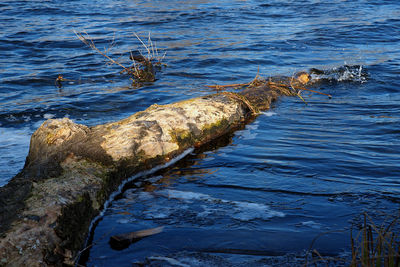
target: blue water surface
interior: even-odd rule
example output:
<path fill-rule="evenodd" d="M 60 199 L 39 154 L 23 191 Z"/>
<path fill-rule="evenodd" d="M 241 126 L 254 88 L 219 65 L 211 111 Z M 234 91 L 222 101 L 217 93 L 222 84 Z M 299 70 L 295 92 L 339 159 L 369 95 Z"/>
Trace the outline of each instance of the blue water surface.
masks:
<path fill-rule="evenodd" d="M 350 248 L 349 228 L 358 226 L 363 211 L 379 222 L 398 212 L 400 196 L 400 3 L 396 1 L 320 1 L 316 0 L 278 1 L 237 0 L 233 1 L 137 1 L 39 0 L 33 1 L 1 1 L 0 7 L 0 186 L 5 184 L 22 169 L 29 147 L 30 136 L 46 119 L 68 117 L 79 123 L 94 125 L 124 118 L 153 104 L 165 104 L 215 92 L 205 85 L 249 82 L 258 72 L 261 76 L 290 75 L 298 71 L 317 68 L 330 72 L 325 82 L 319 84 L 316 89 L 332 95 L 332 99 L 320 94 L 302 94 L 307 104 L 298 98 L 285 97 L 241 130 L 193 153 L 169 169 L 135 181 L 112 203 L 94 229 L 91 247 L 82 262 L 89 266 L 131 266 L 136 262 L 165 266 L 241 266 L 281 265 L 285 259 L 290 267 L 297 264 L 290 255 L 304 255 L 310 247 L 326 255 L 346 256 Z M 105 58 L 84 45 L 73 31 L 88 33 L 100 50 L 110 48 L 107 54 L 129 67 L 129 51 L 144 50 L 135 33 L 148 43 L 149 34 L 165 64 L 154 83 L 136 89 L 127 75 L 120 74 L 120 66 L 108 64 Z M 107 242 L 112 235 L 164 225 L 163 233 L 143 239 L 124 250 L 113 250 Z M 55 85 L 55 80 L 60 73 L 66 80 L 60 88 Z M 274 263 L 270 256 L 282 257 L 280 263 Z"/>

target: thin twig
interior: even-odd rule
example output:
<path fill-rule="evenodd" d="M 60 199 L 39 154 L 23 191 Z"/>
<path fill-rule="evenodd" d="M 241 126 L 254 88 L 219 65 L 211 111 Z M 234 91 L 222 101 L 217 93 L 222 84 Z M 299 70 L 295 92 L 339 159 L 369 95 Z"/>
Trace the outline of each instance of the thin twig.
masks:
<path fill-rule="evenodd" d="M 120 63 L 116 61 L 110 57 L 106 54 L 99 50 L 95 45 L 93 41 L 90 37 L 85 31 L 83 32 L 86 36 L 86 37 L 81 34 L 83 33 L 79 33 L 74 30 L 74 32 L 78 38 L 80 40 L 85 44 L 106 58 L 111 62 L 121 67 L 126 71 L 129 73 L 129 69 L 124 66 Z"/>
<path fill-rule="evenodd" d="M 329 94 L 328 94 L 318 91 L 306 88 L 302 86 L 295 86 L 297 87 L 296 89 L 306 90 L 311 92 L 327 96 L 330 98 L 331 98 L 333 97 Z"/>
<path fill-rule="evenodd" d="M 296 93 L 296 94 L 307 106 L 307 103 L 301 95 L 301 90 L 299 90 L 294 87 L 293 82 L 293 77 L 292 75 L 290 82 L 290 86 Z M 296 91 L 297 90 L 297 93 Z"/>
<path fill-rule="evenodd" d="M 147 51 L 148 54 L 147 58 L 149 62 L 151 59 L 151 55 L 150 51 L 148 47 L 136 33 L 133 34 L 136 36 L 136 37 L 142 44 Z"/>
<path fill-rule="evenodd" d="M 314 246 L 314 244 L 317 240 L 319 238 L 324 235 L 332 233 L 338 233 L 345 232 L 345 230 L 332 230 L 328 231 L 320 233 L 315 237 L 314 238 L 311 243 L 307 252 L 306 255 L 307 256 L 311 251 L 313 246 Z M 304 266 L 308 266 L 308 262 L 307 257 L 306 257 L 306 261 L 304 265 Z"/>
<path fill-rule="evenodd" d="M 218 88 L 216 89 L 223 88 L 236 87 L 240 87 L 247 86 L 251 83 L 249 81 L 248 83 L 236 84 L 220 85 L 206 85 L 206 87 L 213 88 Z"/>
<path fill-rule="evenodd" d="M 107 54 L 115 45 L 115 33 L 114 31 L 113 38 L 110 43 L 108 47 L 109 48 L 104 47 L 104 53 Z"/>
<path fill-rule="evenodd" d="M 154 51 L 154 47 L 150 36 L 150 32 L 149 31 L 148 42 L 149 43 L 152 50 L 152 56 L 156 55 L 155 54 Z"/>
<path fill-rule="evenodd" d="M 324 259 L 320 253 L 315 249 L 314 248 L 313 253 L 315 253 L 320 259 L 320 260 L 326 263 L 326 259 Z"/>

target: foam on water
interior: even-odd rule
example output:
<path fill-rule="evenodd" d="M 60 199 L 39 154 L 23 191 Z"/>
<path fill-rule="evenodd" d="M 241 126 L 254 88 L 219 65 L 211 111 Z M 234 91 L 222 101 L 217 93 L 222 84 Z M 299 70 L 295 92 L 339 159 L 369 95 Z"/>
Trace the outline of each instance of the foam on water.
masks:
<path fill-rule="evenodd" d="M 51 119 L 55 117 L 55 115 L 54 114 L 46 113 L 43 115 L 43 118 L 47 119 Z"/>
<path fill-rule="evenodd" d="M 257 134 L 255 130 L 257 130 L 259 125 L 258 122 L 255 122 L 255 123 L 248 125 L 247 124 L 245 128 L 236 134 L 242 136 L 240 137 L 246 140 L 252 140 L 257 138 Z"/>
<path fill-rule="evenodd" d="M 234 201 L 233 203 L 235 208 L 234 211 L 235 211 L 232 217 L 239 220 L 243 221 L 247 221 L 255 219 L 261 219 L 265 220 L 269 219 L 273 217 L 283 217 L 285 216 L 283 212 L 275 211 L 272 210 L 266 205 L 256 203 L 242 202 Z"/>
<path fill-rule="evenodd" d="M 303 221 L 305 222 L 301 222 L 299 226 L 303 226 L 312 228 L 313 229 L 321 229 L 322 225 L 319 223 L 312 221 Z"/>
<path fill-rule="evenodd" d="M 189 266 L 193 267 L 214 266 L 245 266 L 249 267 L 270 266 L 304 266 L 311 262 L 316 266 L 347 266 L 340 258 L 336 259 L 326 259 L 321 264 L 318 262 L 314 262 L 312 258 L 307 260 L 303 254 L 288 254 L 281 256 L 277 256 L 241 255 L 217 253 L 206 253 L 181 251 L 177 253 L 171 254 L 167 256 L 148 256 L 144 262 L 138 262 L 133 266 L 178 266 L 182 267 Z M 340 255 L 344 258 L 349 255 Z"/>
<path fill-rule="evenodd" d="M 275 115 L 278 113 L 269 110 L 267 111 L 262 112 L 262 114 L 268 117 L 270 117 Z"/>
<path fill-rule="evenodd" d="M 209 201 L 211 202 L 217 200 L 209 195 L 200 193 L 183 191 L 173 190 L 169 189 L 167 190 L 163 190 L 156 193 L 161 196 L 167 197 L 170 199 L 178 199 L 182 201 L 188 202 L 192 202 L 196 200 L 205 201 Z"/>
<path fill-rule="evenodd" d="M 187 191 L 183 191 L 169 189 L 153 192 L 142 192 L 136 196 L 135 201 L 139 203 L 145 203 L 146 207 L 141 214 L 136 215 L 148 219 L 167 219 L 174 222 L 178 218 L 182 221 L 181 214 L 187 215 L 191 214 L 192 218 L 190 220 L 191 223 L 201 223 L 204 219 L 208 220 L 211 218 L 217 219 L 222 217 L 245 222 L 258 219 L 261 220 L 268 220 L 274 217 L 283 217 L 286 215 L 282 212 L 273 210 L 267 205 L 259 203 L 240 201 L 235 201 L 217 198 L 207 194 Z M 192 220 L 194 216 L 197 220 Z M 211 223 L 209 220 L 207 223 Z"/>

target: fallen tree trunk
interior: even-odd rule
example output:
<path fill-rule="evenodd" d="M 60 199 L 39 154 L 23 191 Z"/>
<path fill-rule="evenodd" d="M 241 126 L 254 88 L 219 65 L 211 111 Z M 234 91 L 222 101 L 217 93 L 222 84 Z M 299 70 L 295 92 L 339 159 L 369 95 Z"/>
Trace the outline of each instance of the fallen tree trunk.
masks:
<path fill-rule="evenodd" d="M 277 90 L 266 84 L 246 89 L 240 94 L 222 93 L 192 99 L 168 105 L 154 105 L 123 120 L 92 127 L 77 124 L 66 118 L 46 120 L 32 135 L 29 152 L 23 170 L 6 185 L 0 189 L 0 265 L 19 266 L 73 265 L 86 240 L 91 222 L 102 210 L 105 202 L 124 180 L 139 172 L 151 169 L 167 162 L 193 147 L 197 147 L 233 130 L 242 125 L 258 110 L 268 109 L 270 105 L 280 95 L 294 95 L 291 91 Z"/>

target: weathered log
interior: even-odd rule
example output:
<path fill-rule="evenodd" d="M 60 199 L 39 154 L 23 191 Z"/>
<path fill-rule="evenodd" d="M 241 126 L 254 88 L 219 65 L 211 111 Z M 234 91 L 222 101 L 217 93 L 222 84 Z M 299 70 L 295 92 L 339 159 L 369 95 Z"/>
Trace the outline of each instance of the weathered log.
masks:
<path fill-rule="evenodd" d="M 237 127 L 243 125 L 255 110 L 268 109 L 273 101 L 281 94 L 292 95 L 291 91 L 276 90 L 266 84 L 257 87 L 245 89 L 241 94 L 223 93 L 196 98 L 167 105 L 154 105 L 123 120 L 92 127 L 77 124 L 66 118 L 46 120 L 32 135 L 29 152 L 23 170 L 6 185 L 0 189 L 0 265 L 15 266 L 51 266 L 63 264 L 73 265 L 80 250 L 85 243 L 91 222 L 102 210 L 105 202 L 124 180 L 139 172 L 151 169 L 167 162 L 191 148 L 200 146 L 215 138 L 232 131 Z"/>

